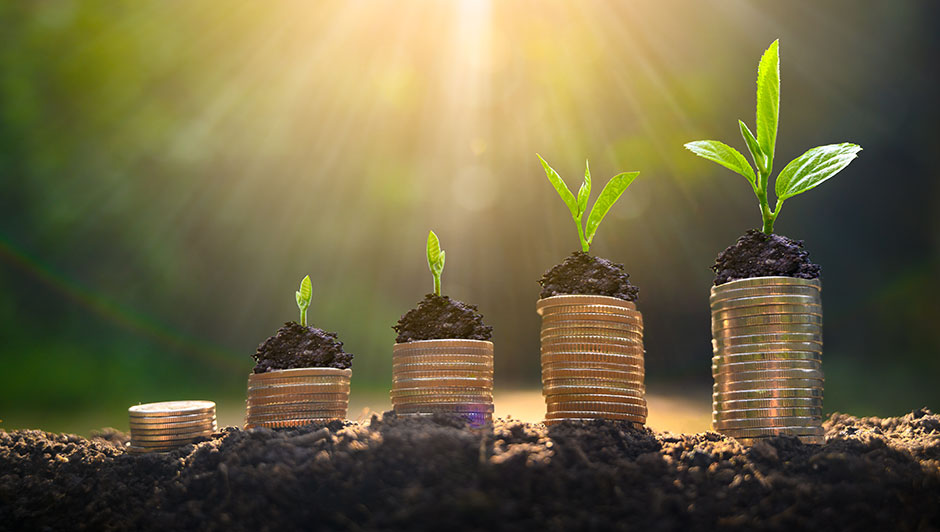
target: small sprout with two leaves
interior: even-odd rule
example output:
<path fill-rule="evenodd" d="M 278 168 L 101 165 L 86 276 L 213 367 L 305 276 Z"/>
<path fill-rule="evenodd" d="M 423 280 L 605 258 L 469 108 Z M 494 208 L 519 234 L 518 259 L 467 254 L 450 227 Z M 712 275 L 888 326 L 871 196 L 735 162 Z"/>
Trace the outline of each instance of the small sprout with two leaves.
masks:
<path fill-rule="evenodd" d="M 572 193 L 559 175 L 541 156 L 537 155 L 549 180 L 568 208 L 576 225 L 581 246 L 583 252 L 588 252 L 599 225 L 614 204 L 638 175 L 639 171 L 619 173 L 610 179 L 595 202 L 588 217 L 585 228 L 582 223 L 582 217 L 587 211 L 587 206 L 591 191 L 591 179 L 589 165 L 587 161 L 583 182 L 576 197 Z"/>
<path fill-rule="evenodd" d="M 787 199 L 816 187 L 846 167 L 862 148 L 856 144 L 844 143 L 819 146 L 809 150 L 789 163 L 778 175 L 775 181 L 776 204 L 774 210 L 770 209 L 768 197 L 769 178 L 772 171 L 778 125 L 780 92 L 779 53 L 779 42 L 775 40 L 765 52 L 760 60 L 757 80 L 756 139 L 743 121 L 739 120 L 739 128 L 756 167 L 756 173 L 741 153 L 726 144 L 712 140 L 696 141 L 685 144 L 686 148 L 699 156 L 717 163 L 743 176 L 747 179 L 758 199 L 763 221 L 763 233 L 771 234 L 783 203 Z"/>
<path fill-rule="evenodd" d="M 309 276 L 305 276 L 300 285 L 299 290 L 295 292 L 296 297 L 296 301 L 300 311 L 300 325 L 307 327 L 307 318 L 306 314 L 312 300 L 312 284 Z"/>
<path fill-rule="evenodd" d="M 441 277 L 445 262 L 445 252 L 441 249 L 439 240 L 436 234 L 431 230 L 428 235 L 427 246 L 427 257 L 428 265 L 433 277 L 434 285 L 434 294 L 441 297 Z"/>

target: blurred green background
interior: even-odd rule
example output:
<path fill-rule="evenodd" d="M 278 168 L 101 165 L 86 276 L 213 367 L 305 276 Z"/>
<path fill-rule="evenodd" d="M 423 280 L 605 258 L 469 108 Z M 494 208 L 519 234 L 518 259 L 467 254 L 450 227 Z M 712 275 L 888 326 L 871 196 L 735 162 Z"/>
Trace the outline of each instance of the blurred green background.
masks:
<path fill-rule="evenodd" d="M 2 2 L 0 20 L 0 428 L 32 427 L 83 432 L 105 425 L 124 426 L 129 404 L 178 398 L 208 398 L 236 406 L 243 398 L 254 347 L 296 314 L 293 291 L 306 273 L 315 281 L 311 321 L 338 334 L 355 357 L 353 396 L 382 398 L 390 384 L 392 324 L 432 288 L 423 250 L 428 228 L 436 230 L 448 255 L 444 292 L 478 305 L 495 331 L 498 389 L 538 388 L 537 278 L 579 245 L 567 211 L 546 180 L 534 153 L 541 153 L 575 187 L 588 157 L 596 182 L 627 169 L 642 173 L 601 227 L 592 252 L 624 263 L 639 287 L 646 324 L 647 370 L 651 391 L 695 390 L 706 408 L 711 380 L 708 293 L 714 256 L 760 220 L 753 193 L 739 176 L 687 153 L 683 142 L 714 137 L 742 149 L 736 119 L 753 124 L 756 65 L 769 42 L 780 37 L 783 85 L 776 168 L 814 145 L 851 140 L 865 147 L 858 160 L 832 181 L 785 204 L 777 232 L 806 241 L 812 259 L 822 265 L 826 314 L 826 410 L 891 416 L 924 405 L 940 408 L 940 305 L 940 185 L 932 159 L 939 144 L 937 2 L 556 1 L 190 2 Z"/>

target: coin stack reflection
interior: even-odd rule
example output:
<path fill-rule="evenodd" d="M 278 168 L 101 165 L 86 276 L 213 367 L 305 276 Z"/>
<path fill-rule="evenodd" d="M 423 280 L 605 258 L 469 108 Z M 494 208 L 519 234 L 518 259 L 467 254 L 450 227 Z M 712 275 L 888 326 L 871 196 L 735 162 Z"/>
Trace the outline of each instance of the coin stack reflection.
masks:
<path fill-rule="evenodd" d="M 821 285 L 819 281 L 787 277 L 759 277 L 733 281 L 711 288 L 711 298 L 713 345 L 713 425 L 716 431 L 735 438 L 747 445 L 761 438 L 782 435 L 796 436 L 805 443 L 824 443 L 824 433 L 822 428 L 823 374 L 821 366 L 822 344 L 822 322 Z"/>
<path fill-rule="evenodd" d="M 351 374 L 351 369 L 327 368 L 297 368 L 249 374 L 248 384 L 246 429 L 261 427 L 273 428 L 294 427 L 315 423 L 323 423 L 338 419 L 345 419 L 347 413 Z"/>
<path fill-rule="evenodd" d="M 394 411 L 400 416 L 428 416 L 436 413 L 457 414 L 464 418 L 472 425 L 483 425 L 491 422 L 494 409 L 493 400 L 493 343 L 488 341 L 453 339 L 424 340 L 395 344 L 393 348 L 393 385 L 390 396 Z"/>
<path fill-rule="evenodd" d="M 644 378 L 645 372 L 642 316 L 633 302 L 606 296 L 578 295 L 560 295 L 539 300 L 536 311 L 542 316 L 541 335 L 541 359 L 543 392 L 547 407 L 545 423 L 549 425 L 565 421 L 580 421 L 594 419 L 626 420 L 638 425 L 645 424 L 647 413 Z"/>
<path fill-rule="evenodd" d="M 208 401 L 171 401 L 136 405 L 129 408 L 130 443 L 127 451 L 138 453 L 169 451 L 190 443 L 197 439 L 210 436 L 217 428 L 215 403 Z"/>

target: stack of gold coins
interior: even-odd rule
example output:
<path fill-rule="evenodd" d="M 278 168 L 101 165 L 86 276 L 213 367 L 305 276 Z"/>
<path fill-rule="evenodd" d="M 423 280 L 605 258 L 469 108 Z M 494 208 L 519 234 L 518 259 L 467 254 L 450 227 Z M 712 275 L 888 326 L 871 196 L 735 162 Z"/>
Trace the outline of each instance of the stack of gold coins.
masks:
<path fill-rule="evenodd" d="M 315 423 L 324 423 L 338 419 L 345 419 L 347 412 L 352 369 L 324 368 L 297 368 L 249 374 L 248 384 L 246 429 L 258 427 L 276 428 L 300 426 Z"/>
<path fill-rule="evenodd" d="M 787 277 L 759 277 L 733 281 L 711 288 L 714 393 L 713 398 L 713 426 L 715 430 L 749 445 L 761 438 L 783 435 L 796 436 L 805 443 L 823 443 L 822 408 L 824 379 L 821 366 L 822 344 L 822 326 L 821 285 L 819 281 Z"/>
<path fill-rule="evenodd" d="M 127 448 L 129 452 L 140 453 L 170 451 L 188 444 L 197 439 L 210 436 L 217 428 L 215 403 L 208 401 L 170 401 L 131 406 L 128 410 L 130 421 L 130 442 Z"/>
<path fill-rule="evenodd" d="M 456 339 L 440 339 L 407 342 L 393 345 L 393 385 L 390 395 L 394 411 L 401 416 L 425 416 L 441 413 L 457 414 L 464 418 L 472 425 L 479 426 L 492 422 L 493 404 L 493 343 L 488 341 Z"/>
<path fill-rule="evenodd" d="M 549 425 L 565 421 L 582 421 L 594 419 L 624 420 L 639 425 L 645 424 L 647 413 L 644 378 L 645 372 L 642 316 L 633 302 L 606 296 L 582 295 L 560 295 L 538 300 L 537 311 L 542 317 L 541 336 L 541 360 L 543 393 L 547 406 L 545 423 Z"/>

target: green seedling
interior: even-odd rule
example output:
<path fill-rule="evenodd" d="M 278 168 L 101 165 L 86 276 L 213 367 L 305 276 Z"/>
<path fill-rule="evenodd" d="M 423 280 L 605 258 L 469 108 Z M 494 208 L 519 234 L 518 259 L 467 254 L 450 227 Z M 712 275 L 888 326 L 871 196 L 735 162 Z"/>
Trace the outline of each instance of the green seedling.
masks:
<path fill-rule="evenodd" d="M 616 201 L 639 174 L 639 172 L 626 172 L 618 174 L 610 179 L 595 202 L 587 219 L 586 227 L 582 225 L 582 217 L 587 211 L 587 206 L 591 191 L 591 179 L 589 165 L 587 161 L 583 182 L 576 197 L 572 193 L 559 175 L 541 156 L 537 155 L 549 180 L 568 208 L 576 225 L 582 251 L 588 252 L 599 225 Z"/>
<path fill-rule="evenodd" d="M 296 301 L 300 311 L 300 325 L 307 327 L 307 319 L 306 314 L 312 300 L 312 285 L 309 276 L 305 276 L 300 285 L 299 290 L 295 292 L 296 297 Z"/>
<path fill-rule="evenodd" d="M 445 262 L 445 252 L 441 249 L 439 240 L 436 234 L 431 230 L 428 235 L 427 246 L 427 255 L 428 265 L 433 277 L 434 285 L 434 293 L 441 297 L 441 277 Z"/>
<path fill-rule="evenodd" d="M 776 204 L 774 210 L 770 209 L 768 195 L 769 177 L 772 171 L 778 125 L 780 92 L 779 53 L 779 41 L 774 41 L 762 56 L 758 69 L 756 118 L 757 134 L 756 139 L 743 121 L 739 120 L 739 128 L 756 167 L 756 172 L 741 153 L 722 142 L 711 140 L 689 142 L 684 146 L 697 155 L 717 163 L 743 176 L 747 179 L 758 199 L 763 222 L 762 231 L 767 234 L 772 234 L 776 219 L 785 200 L 815 187 L 827 180 L 846 167 L 862 148 L 855 144 L 847 143 L 833 144 L 812 148 L 789 163 L 778 175 L 775 181 Z"/>

